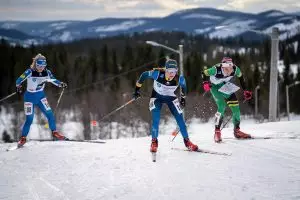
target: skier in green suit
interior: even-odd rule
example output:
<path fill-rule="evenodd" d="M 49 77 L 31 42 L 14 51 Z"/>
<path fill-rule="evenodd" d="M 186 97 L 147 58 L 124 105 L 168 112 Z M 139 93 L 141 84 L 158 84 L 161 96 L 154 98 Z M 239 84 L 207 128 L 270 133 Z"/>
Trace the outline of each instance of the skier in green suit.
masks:
<path fill-rule="evenodd" d="M 245 133 L 240 130 L 240 110 L 239 103 L 235 94 L 239 87 L 230 82 L 231 79 L 236 76 L 239 78 L 242 89 L 243 89 L 244 99 L 248 100 L 252 98 L 252 92 L 246 89 L 245 82 L 241 71 L 239 67 L 233 64 L 232 59 L 228 57 L 224 57 L 221 62 L 208 69 L 205 69 L 202 74 L 203 80 L 203 87 L 206 92 L 210 91 L 217 105 L 217 112 L 215 115 L 215 131 L 214 140 L 218 143 L 222 141 L 220 128 L 222 124 L 224 116 L 225 109 L 227 104 L 232 111 L 234 128 L 234 136 L 238 139 L 250 139 L 251 135 Z"/>

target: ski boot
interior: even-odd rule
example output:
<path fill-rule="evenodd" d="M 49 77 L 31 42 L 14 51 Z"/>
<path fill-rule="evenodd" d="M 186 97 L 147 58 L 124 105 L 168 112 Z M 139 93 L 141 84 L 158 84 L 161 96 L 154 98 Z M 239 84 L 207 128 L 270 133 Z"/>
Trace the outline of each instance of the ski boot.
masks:
<path fill-rule="evenodd" d="M 150 152 L 154 153 L 157 152 L 158 145 L 158 141 L 157 138 L 153 138 L 151 143 Z"/>
<path fill-rule="evenodd" d="M 219 128 L 215 128 L 214 140 L 216 143 L 220 143 L 222 141 L 221 134 L 221 130 Z"/>
<path fill-rule="evenodd" d="M 251 139 L 251 135 L 249 134 L 243 133 L 245 132 L 240 131 L 240 128 L 235 128 L 234 130 L 234 134 L 235 138 L 240 139 Z"/>
<path fill-rule="evenodd" d="M 17 148 L 18 147 L 19 148 L 23 146 L 26 142 L 26 137 L 25 136 L 21 136 L 19 141 L 18 142 Z"/>
<path fill-rule="evenodd" d="M 189 149 L 187 150 L 193 151 L 197 151 L 198 150 L 198 146 L 192 143 L 189 139 L 190 138 L 184 138 L 184 142 L 185 146 Z"/>
<path fill-rule="evenodd" d="M 52 134 L 53 140 L 70 140 L 68 138 L 62 135 L 57 131 L 52 131 Z"/>

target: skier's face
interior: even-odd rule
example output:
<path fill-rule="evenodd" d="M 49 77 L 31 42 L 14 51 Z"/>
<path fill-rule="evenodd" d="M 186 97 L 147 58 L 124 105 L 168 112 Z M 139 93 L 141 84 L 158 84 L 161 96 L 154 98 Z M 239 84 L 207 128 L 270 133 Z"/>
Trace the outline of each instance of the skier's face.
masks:
<path fill-rule="evenodd" d="M 38 72 L 42 72 L 45 68 L 47 65 L 47 63 L 45 59 L 37 59 L 35 65 L 37 67 L 35 67 Z"/>
<path fill-rule="evenodd" d="M 233 71 L 233 64 L 231 63 L 222 63 L 222 69 L 223 73 L 225 76 L 229 76 Z"/>
<path fill-rule="evenodd" d="M 172 68 L 170 69 L 166 69 L 166 78 L 167 80 L 171 80 L 175 77 L 177 73 L 177 69 Z"/>

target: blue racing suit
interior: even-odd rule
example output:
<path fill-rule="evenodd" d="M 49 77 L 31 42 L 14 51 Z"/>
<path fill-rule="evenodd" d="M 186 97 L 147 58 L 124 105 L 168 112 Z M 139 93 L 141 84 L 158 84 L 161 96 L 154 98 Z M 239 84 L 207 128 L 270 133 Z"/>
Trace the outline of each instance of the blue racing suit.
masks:
<path fill-rule="evenodd" d="M 177 76 L 171 80 L 167 80 L 165 76 L 165 71 L 162 69 L 155 69 L 155 70 L 143 72 L 136 83 L 136 87 L 141 87 L 144 80 L 149 79 L 149 78 L 154 80 L 152 93 L 149 105 L 149 108 L 152 114 L 152 121 L 151 134 L 153 139 L 156 139 L 158 137 L 159 129 L 160 115 L 161 109 L 163 104 L 167 104 L 168 107 L 175 118 L 178 125 L 183 138 L 188 138 L 188 134 L 187 131 L 179 101 L 175 93 L 179 86 L 182 88 L 182 93 L 185 94 L 186 92 L 186 84 L 184 76 Z"/>
<path fill-rule="evenodd" d="M 45 115 L 47 117 L 50 129 L 55 132 L 56 126 L 54 115 L 49 105 L 46 97 L 44 91 L 45 81 L 48 81 L 57 86 L 61 88 L 61 82 L 56 79 L 51 72 L 51 71 L 45 68 L 42 72 L 38 72 L 33 69 L 29 68 L 16 80 L 16 87 L 20 86 L 26 79 L 27 81 L 27 87 L 26 91 L 24 95 L 24 109 L 26 117 L 26 120 L 23 127 L 22 132 L 22 136 L 27 136 L 29 132 L 33 119 L 34 115 L 34 105 L 37 105 Z"/>

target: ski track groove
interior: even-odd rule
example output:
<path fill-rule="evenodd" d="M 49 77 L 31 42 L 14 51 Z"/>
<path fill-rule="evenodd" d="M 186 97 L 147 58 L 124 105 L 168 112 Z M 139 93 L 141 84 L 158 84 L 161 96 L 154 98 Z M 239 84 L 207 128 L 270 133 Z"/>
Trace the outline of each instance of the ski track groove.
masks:
<path fill-rule="evenodd" d="M 245 141 L 240 141 L 236 140 L 238 141 L 226 141 L 226 143 L 228 142 L 231 144 L 241 147 L 245 149 L 250 146 L 252 147 L 251 150 L 252 152 L 256 151 L 259 156 L 261 154 L 258 152 L 262 152 L 273 156 L 276 157 L 287 160 L 291 161 L 299 165 L 300 165 L 300 157 L 296 156 L 293 154 L 291 154 L 283 152 L 270 148 L 260 146 L 259 149 L 256 145 L 250 144 L 248 143 L 253 142 L 253 140 Z M 293 165 L 289 165 L 289 167 L 294 168 L 294 166 Z M 297 159 L 293 159 L 293 157 L 295 158 Z M 286 163 L 285 164 L 286 166 Z"/>
<path fill-rule="evenodd" d="M 40 180 L 44 183 L 50 188 L 53 190 L 55 190 L 59 195 L 60 193 L 61 198 L 62 196 L 64 200 L 70 200 L 61 189 L 58 188 L 52 184 L 51 183 L 40 176 L 38 179 L 39 180 Z"/>

